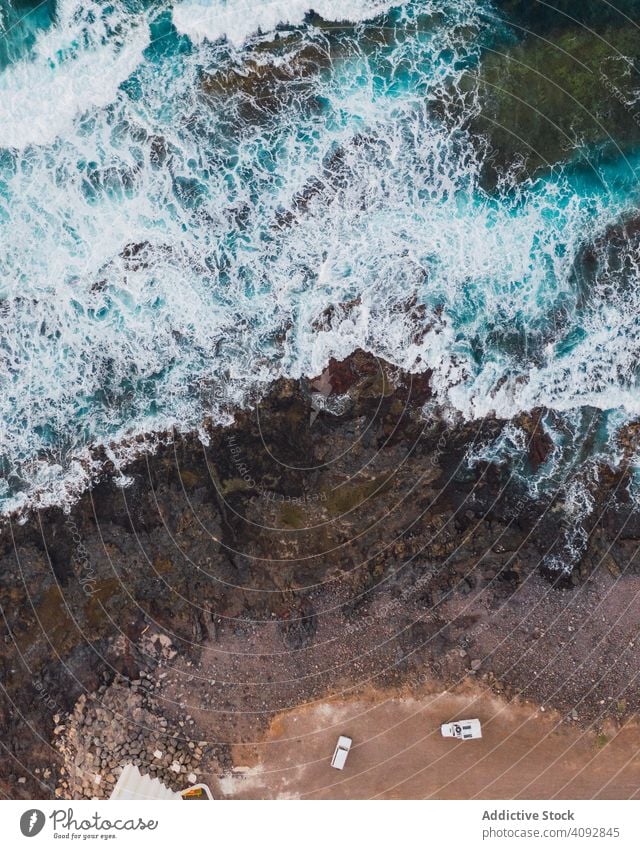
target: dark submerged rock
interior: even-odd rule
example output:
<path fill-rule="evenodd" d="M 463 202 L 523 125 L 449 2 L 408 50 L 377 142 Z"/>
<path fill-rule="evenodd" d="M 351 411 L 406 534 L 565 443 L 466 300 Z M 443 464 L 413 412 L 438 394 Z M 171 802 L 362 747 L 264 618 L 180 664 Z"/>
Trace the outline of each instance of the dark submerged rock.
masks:
<path fill-rule="evenodd" d="M 547 32 L 543 38 L 530 31 L 515 44 L 500 44 L 486 51 L 478 71 L 469 74 L 464 87 L 470 91 L 478 87 L 481 108 L 470 124 L 471 132 L 488 138 L 492 152 L 486 167 L 496 172 L 486 178 L 490 186 L 503 173 L 520 169 L 521 173 L 531 173 L 580 156 L 586 166 L 604 156 L 617 156 L 628 151 L 640 142 L 640 114 L 636 101 L 636 92 L 640 86 L 640 54 L 636 32 L 632 26 L 611 26 L 595 31 L 575 26 Z"/>

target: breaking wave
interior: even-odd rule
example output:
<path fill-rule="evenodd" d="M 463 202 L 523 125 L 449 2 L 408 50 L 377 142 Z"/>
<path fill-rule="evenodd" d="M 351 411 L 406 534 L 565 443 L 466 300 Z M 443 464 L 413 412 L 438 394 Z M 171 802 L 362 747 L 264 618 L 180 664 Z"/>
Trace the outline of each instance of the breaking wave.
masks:
<path fill-rule="evenodd" d="M 142 61 L 143 52 L 149 43 L 149 31 L 143 22 L 134 23 L 130 16 L 117 13 L 113 7 L 75 0 L 59 0 L 54 26 L 37 34 L 28 55 L 5 68 L 0 77 L 0 147 L 22 149 L 31 144 L 50 144 L 60 135 L 77 131 L 82 124 L 82 117 L 101 107 L 107 107 L 116 97 L 120 84 L 130 76 Z"/>
<path fill-rule="evenodd" d="M 26 52 L 16 50 L 0 74 L 0 310 L 4 330 L 0 346 L 0 457 L 4 473 L 0 497 L 3 511 L 65 501 L 78 495 L 100 468 L 91 446 L 107 446 L 116 465 L 124 461 L 134 435 L 196 428 L 206 415 L 221 421 L 256 388 L 281 375 L 318 374 L 331 356 L 344 357 L 359 345 L 410 370 L 430 370 L 439 400 L 469 418 L 512 415 L 542 405 L 563 413 L 585 405 L 634 417 L 640 410 L 636 386 L 640 348 L 640 297 L 632 243 L 622 267 L 598 270 L 586 295 L 578 267 L 586 242 L 594 242 L 638 205 L 637 159 L 631 156 L 599 165 L 568 163 L 540 178 L 505 182 L 490 192 L 482 182 L 487 145 L 467 130 L 478 101 L 469 85 L 487 47 L 502 35 L 491 6 L 469 0 L 420 0 L 400 6 L 362 0 L 312 3 L 270 3 L 221 2 L 168 5 L 63 0 Z"/>
<path fill-rule="evenodd" d="M 281 24 L 299 25 L 304 23 L 306 16 L 312 11 L 327 21 L 357 22 L 372 19 L 394 5 L 393 0 L 352 0 L 346 3 L 342 0 L 273 0 L 269 2 L 257 3 L 250 0 L 184 0 L 173 8 L 173 20 L 178 31 L 188 36 L 195 43 L 226 38 L 234 45 L 242 45 L 248 37 L 259 32 L 268 33 Z"/>

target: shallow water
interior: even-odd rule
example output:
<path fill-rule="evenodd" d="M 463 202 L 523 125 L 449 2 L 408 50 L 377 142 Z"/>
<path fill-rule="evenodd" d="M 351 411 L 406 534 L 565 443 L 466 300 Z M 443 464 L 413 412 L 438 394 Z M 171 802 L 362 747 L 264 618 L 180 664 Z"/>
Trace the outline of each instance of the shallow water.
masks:
<path fill-rule="evenodd" d="M 637 381 L 640 352 L 640 295 L 637 240 L 623 244 L 613 265 L 605 250 L 596 265 L 583 262 L 585 244 L 637 209 L 640 151 L 571 150 L 554 169 L 487 188 L 483 173 L 486 145 L 469 132 L 469 118 L 481 107 L 471 86 L 486 50 L 504 50 L 515 39 L 491 4 L 465 0 L 420 0 L 395 7 L 377 0 L 321 1 L 309 17 L 305 3 L 185 0 L 181 3 L 65 0 L 30 11 L 26 18 L 3 0 L 4 43 L 0 61 L 0 295 L 4 334 L 0 346 L 0 453 L 4 469 L 1 509 L 67 501 L 84 488 L 93 472 L 87 446 L 117 443 L 136 433 L 193 428 L 208 414 L 221 421 L 257 387 L 280 375 L 319 374 L 329 356 L 344 357 L 359 345 L 410 370 L 431 369 L 439 402 L 463 417 L 504 416 L 544 406 L 574 422 L 585 407 L 623 423 L 640 412 Z"/>

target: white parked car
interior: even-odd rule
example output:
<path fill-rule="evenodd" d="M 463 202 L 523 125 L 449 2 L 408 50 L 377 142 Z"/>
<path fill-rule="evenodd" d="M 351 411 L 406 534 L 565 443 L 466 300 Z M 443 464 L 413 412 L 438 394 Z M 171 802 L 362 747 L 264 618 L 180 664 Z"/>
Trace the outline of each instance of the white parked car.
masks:
<path fill-rule="evenodd" d="M 345 764 L 352 744 L 352 739 L 345 736 L 340 736 L 337 743 L 331 762 L 332 767 L 342 770 Z"/>
<path fill-rule="evenodd" d="M 441 733 L 443 737 L 449 737 L 461 740 L 478 739 L 482 737 L 481 723 L 479 719 L 470 719 L 468 720 L 460 720 L 449 723 L 445 723 L 441 725 Z"/>

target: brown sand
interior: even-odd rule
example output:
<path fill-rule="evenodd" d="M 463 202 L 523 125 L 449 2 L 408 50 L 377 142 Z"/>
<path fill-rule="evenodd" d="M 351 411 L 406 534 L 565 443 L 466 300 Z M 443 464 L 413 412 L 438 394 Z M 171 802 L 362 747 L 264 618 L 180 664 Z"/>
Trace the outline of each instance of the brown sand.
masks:
<path fill-rule="evenodd" d="M 234 771 L 219 782 L 217 795 L 229 798 L 305 798 L 320 799 L 401 798 L 407 799 L 528 798 L 605 798 L 624 799 L 634 796 L 640 786 L 640 729 L 634 722 L 617 729 L 612 723 L 600 735 L 562 720 L 560 715 L 542 711 L 530 703 L 510 704 L 473 684 L 455 692 L 423 692 L 417 697 L 386 697 L 376 692 L 352 701 L 331 701 L 277 715 L 266 738 L 257 745 L 234 747 Z M 478 716 L 483 724 L 483 740 L 461 742 L 442 738 L 439 729 L 441 722 Z M 329 762 L 339 733 L 352 736 L 354 743 L 343 773 L 331 768 Z"/>

